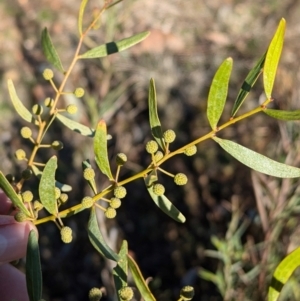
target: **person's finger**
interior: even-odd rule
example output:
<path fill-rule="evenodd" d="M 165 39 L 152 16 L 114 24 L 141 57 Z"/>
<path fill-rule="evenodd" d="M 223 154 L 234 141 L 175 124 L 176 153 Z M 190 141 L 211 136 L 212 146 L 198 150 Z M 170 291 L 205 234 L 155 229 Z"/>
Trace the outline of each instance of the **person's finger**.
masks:
<path fill-rule="evenodd" d="M 28 222 L 24 222 L 20 223 L 15 222 L 13 217 L 8 217 L 11 218 L 11 223 L 3 224 L 1 223 L 1 219 L 7 221 L 9 220 L 7 216 L 0 216 L 0 263 L 13 261 L 14 260 L 24 257 L 26 253 L 27 244 L 29 232 L 33 229 L 36 231 L 35 227 L 32 223 Z"/>
<path fill-rule="evenodd" d="M 0 214 L 4 215 L 9 213 L 8 212 L 11 210 L 12 207 L 12 203 L 11 202 L 4 193 L 4 192 L 0 190 Z"/>
<path fill-rule="evenodd" d="M 25 275 L 21 272 L 9 264 L 4 264 L 0 266 L 0 287 L 1 301 L 9 301 L 13 300 L 24 301 L 29 301 L 29 300 L 27 292 Z"/>

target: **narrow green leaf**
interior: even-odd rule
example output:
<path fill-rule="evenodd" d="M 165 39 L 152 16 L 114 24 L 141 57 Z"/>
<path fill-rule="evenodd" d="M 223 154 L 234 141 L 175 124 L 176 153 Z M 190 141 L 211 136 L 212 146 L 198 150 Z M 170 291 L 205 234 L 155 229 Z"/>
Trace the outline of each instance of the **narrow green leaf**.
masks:
<path fill-rule="evenodd" d="M 60 71 L 63 73 L 64 73 L 64 69 L 62 65 L 61 61 L 55 48 L 52 42 L 49 34 L 47 28 L 43 28 L 45 29 L 42 32 L 42 37 L 41 41 L 42 43 L 42 47 L 44 54 L 49 62 L 54 66 Z"/>
<path fill-rule="evenodd" d="M 37 301 L 41 300 L 42 296 L 42 276 L 40 258 L 39 250 L 38 241 L 37 235 L 34 230 L 31 230 L 29 234 L 27 247 L 26 260 L 26 282 L 27 290 L 30 300 L 31 301 Z"/>
<path fill-rule="evenodd" d="M 264 67 L 263 74 L 264 88 L 267 99 L 270 99 L 271 97 L 274 83 L 278 64 L 280 59 L 281 54 L 284 40 L 284 38 L 286 23 L 285 19 L 282 18 L 279 24 L 275 34 L 269 46 L 266 57 Z"/>
<path fill-rule="evenodd" d="M 30 213 L 28 210 L 25 206 L 23 202 L 22 202 L 13 188 L 6 178 L 4 174 L 0 171 L 0 185 L 1 189 L 5 192 L 6 196 L 11 200 L 15 207 L 20 209 L 23 213 L 27 215 L 28 217 L 32 215 Z"/>
<path fill-rule="evenodd" d="M 88 0 L 82 0 L 80 6 L 78 20 L 78 30 L 81 37 L 82 35 L 82 29 L 83 17 L 86 5 L 87 5 Z"/>
<path fill-rule="evenodd" d="M 266 109 L 262 111 L 269 116 L 277 119 L 287 121 L 300 120 L 300 110 L 289 111 L 279 110 L 270 109 Z"/>
<path fill-rule="evenodd" d="M 232 58 L 227 58 L 220 66 L 217 71 L 213 79 L 210 89 L 208 97 L 207 112 L 207 117 L 209 122 L 212 129 L 215 130 L 223 111 L 227 97 L 229 80 L 232 68 L 233 62 Z"/>
<path fill-rule="evenodd" d="M 130 269 L 135 283 L 142 297 L 145 301 L 156 301 L 144 279 L 140 270 L 137 264 L 132 257 L 128 254 L 127 256 Z"/>
<path fill-rule="evenodd" d="M 56 116 L 58 120 L 62 123 L 67 127 L 73 131 L 78 133 L 84 136 L 90 137 L 94 137 L 95 135 L 95 130 L 82 124 L 70 119 L 59 113 Z M 113 137 L 111 135 L 107 135 L 107 140 L 109 140 Z"/>
<path fill-rule="evenodd" d="M 8 79 L 7 83 L 8 87 L 8 89 L 12 103 L 17 113 L 26 121 L 31 123 L 38 124 L 37 120 L 35 120 L 33 116 L 29 110 L 24 106 L 22 102 L 19 98 L 17 94 L 13 83 L 11 79 Z"/>
<path fill-rule="evenodd" d="M 107 244 L 104 239 L 98 225 L 97 218 L 94 206 L 91 210 L 90 216 L 88 224 L 88 234 L 90 242 L 99 253 L 106 258 L 117 262 L 120 258 L 119 257 Z"/>
<path fill-rule="evenodd" d="M 94 147 L 95 159 L 98 166 L 102 173 L 106 175 L 110 180 L 114 179 L 111 172 L 108 156 L 107 147 L 107 133 L 106 124 L 104 120 L 100 120 L 100 121 L 97 126 L 95 135 L 94 140 Z"/>
<path fill-rule="evenodd" d="M 198 274 L 199 272 L 199 276 L 203 279 L 207 281 L 209 281 L 217 285 L 218 281 L 217 280 L 217 276 L 213 273 L 203 268 L 200 268 Z"/>
<path fill-rule="evenodd" d="M 182 223 L 184 223 L 186 219 L 185 218 L 185 217 L 170 201 L 165 195 L 157 196 L 153 191 L 153 185 L 149 186 L 147 186 L 147 181 L 145 178 L 145 183 L 148 191 L 152 199 L 157 206 L 166 214 L 172 218 L 176 221 Z"/>
<path fill-rule="evenodd" d="M 46 164 L 42 173 L 39 185 L 39 194 L 41 202 L 44 206 L 45 208 L 50 214 L 55 215 L 57 212 L 57 207 L 55 195 L 55 172 L 57 168 L 57 157 L 53 155 Z"/>
<path fill-rule="evenodd" d="M 259 59 L 255 66 L 251 69 L 243 83 L 240 89 L 237 97 L 233 106 L 232 112 L 231 113 L 231 117 L 234 117 L 237 112 L 243 103 L 245 99 L 254 85 L 261 73 L 263 69 L 264 61 L 265 63 L 266 51 L 263 56 Z"/>
<path fill-rule="evenodd" d="M 111 54 L 117 53 L 127 49 L 131 47 L 145 39 L 150 33 L 149 31 L 140 33 L 128 38 L 126 38 L 116 42 L 110 42 L 100 46 L 94 48 L 79 56 L 79 58 L 84 59 L 88 59 L 105 57 Z"/>
<path fill-rule="evenodd" d="M 281 163 L 275 161 L 249 149 L 229 140 L 219 139 L 221 138 L 214 137 L 213 139 L 226 151 L 239 161 L 245 165 L 253 169 L 262 173 L 276 177 L 283 178 L 293 178 L 300 177 L 300 169 L 298 168 Z"/>
<path fill-rule="evenodd" d="M 113 270 L 113 274 L 115 285 L 116 290 L 117 292 L 123 287 L 127 286 L 128 266 L 127 253 L 128 255 L 128 244 L 126 240 L 123 240 L 121 248 L 119 254 L 118 252 L 119 258 L 119 259 L 116 266 Z M 119 294 L 117 294 L 118 300 L 122 301 L 119 296 Z"/>
<path fill-rule="evenodd" d="M 268 293 L 268 301 L 277 301 L 280 293 L 283 287 L 291 276 L 297 267 L 298 268 L 300 265 L 300 247 L 299 247 L 285 257 L 279 264 L 275 270 L 275 271 L 272 278 Z"/>
<path fill-rule="evenodd" d="M 57 181 L 55 181 L 55 187 L 59 188 L 62 192 L 68 192 L 72 191 L 72 187 L 70 185 L 61 183 Z M 36 166 L 32 165 L 31 168 L 34 174 L 39 178 L 41 178 L 42 174 L 42 171 Z"/>
<path fill-rule="evenodd" d="M 149 114 L 149 118 L 152 135 L 162 150 L 166 149 L 165 143 L 163 138 L 163 134 L 157 110 L 157 102 L 155 84 L 154 79 L 150 79 L 149 92 L 148 98 Z"/>
<path fill-rule="evenodd" d="M 95 133 L 95 130 L 77 122 L 68 118 L 63 115 L 59 113 L 56 116 L 57 119 L 67 127 L 73 131 L 78 133 L 84 136 L 93 137 L 94 137 Z"/>

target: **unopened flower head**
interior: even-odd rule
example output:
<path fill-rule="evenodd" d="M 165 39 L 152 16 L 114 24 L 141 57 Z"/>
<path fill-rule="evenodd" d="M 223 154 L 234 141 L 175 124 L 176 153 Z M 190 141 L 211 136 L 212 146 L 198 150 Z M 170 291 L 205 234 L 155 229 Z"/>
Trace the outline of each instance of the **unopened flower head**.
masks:
<path fill-rule="evenodd" d="M 125 197 L 127 193 L 126 188 L 123 186 L 117 186 L 114 190 L 114 196 L 117 198 L 121 199 Z"/>
<path fill-rule="evenodd" d="M 127 161 L 127 156 L 123 153 L 118 153 L 116 157 L 116 161 L 117 165 L 121 165 L 120 166 L 124 165 Z"/>
<path fill-rule="evenodd" d="M 93 288 L 89 291 L 89 301 L 99 301 L 101 299 L 102 295 L 102 293 L 100 289 L 95 287 Z"/>
<path fill-rule="evenodd" d="M 75 89 L 74 94 L 75 96 L 79 98 L 83 97 L 83 96 L 85 92 L 83 88 L 79 87 Z"/>
<path fill-rule="evenodd" d="M 23 138 L 28 139 L 32 136 L 32 132 L 30 128 L 25 126 L 26 127 L 22 127 L 20 133 Z"/>
<path fill-rule="evenodd" d="M 158 149 L 158 145 L 156 141 L 152 140 L 150 141 L 148 141 L 146 145 L 146 151 L 151 154 L 154 154 Z"/>
<path fill-rule="evenodd" d="M 71 227 L 66 226 L 62 227 L 62 228 L 60 232 L 62 241 L 65 243 L 70 243 L 72 240 L 72 229 L 70 228 Z"/>
<path fill-rule="evenodd" d="M 116 210 L 114 208 L 110 207 L 108 207 L 105 212 L 105 214 L 106 218 L 111 219 L 113 219 L 116 215 Z"/>
<path fill-rule="evenodd" d="M 44 70 L 43 75 L 43 76 L 45 80 L 50 80 L 52 79 L 54 75 L 52 70 L 48 68 Z"/>
<path fill-rule="evenodd" d="M 175 138 L 176 138 L 176 134 L 173 130 L 169 129 L 170 130 L 165 131 L 163 135 L 163 137 L 165 140 L 165 142 L 170 143 L 174 142 Z"/>
<path fill-rule="evenodd" d="M 165 191 L 165 187 L 161 184 L 158 183 L 153 185 L 153 190 L 154 194 L 158 195 L 159 196 L 163 195 Z"/>
<path fill-rule="evenodd" d="M 196 154 L 197 150 L 197 148 L 194 144 L 193 146 L 191 146 L 185 149 L 184 154 L 188 156 L 192 156 Z"/>
<path fill-rule="evenodd" d="M 179 173 L 175 175 L 174 180 L 174 181 L 176 185 L 181 185 L 179 186 L 187 184 L 188 179 L 186 175 L 182 173 Z"/>

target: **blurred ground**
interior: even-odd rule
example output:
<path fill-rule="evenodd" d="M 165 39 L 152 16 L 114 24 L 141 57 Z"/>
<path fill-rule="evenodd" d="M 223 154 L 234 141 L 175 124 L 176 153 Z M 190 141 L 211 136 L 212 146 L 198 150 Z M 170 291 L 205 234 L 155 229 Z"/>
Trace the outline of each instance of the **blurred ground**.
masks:
<path fill-rule="evenodd" d="M 156 0 L 126 0 L 104 14 L 100 29 L 94 32 L 86 42 L 85 48 L 130 36 L 141 31 L 150 30 L 152 34 L 144 42 L 128 51 L 101 60 L 91 60 L 77 65 L 67 86 L 70 91 L 81 85 L 87 92 L 82 101 L 72 97 L 64 97 L 65 104 L 74 102 L 81 108 L 77 120 L 93 127 L 101 117 L 107 121 L 112 139 L 109 146 L 111 158 L 120 151 L 127 154 L 129 162 L 121 177 L 129 176 L 150 162 L 144 150 L 145 142 L 150 139 L 147 105 L 148 84 L 151 77 L 155 79 L 159 106 L 159 114 L 164 129 L 172 128 L 178 134 L 174 149 L 207 133 L 210 129 L 205 115 L 207 94 L 213 75 L 222 61 L 230 55 L 234 61 L 228 100 L 223 116 L 223 121 L 228 120 L 233 102 L 248 71 L 265 51 L 280 19 L 284 17 L 287 22 L 286 40 L 274 92 L 274 108 L 299 109 L 300 20 L 300 5 L 299 1 L 223 1 L 171 0 L 163 2 Z M 177 157 L 163 165 L 171 173 L 184 172 L 189 176 L 189 184 L 182 189 L 175 188 L 167 178 L 162 178 L 168 196 L 187 218 L 187 223 L 180 225 L 175 223 L 157 209 L 148 195 L 142 182 L 137 181 L 128 185 L 128 195 L 117 216 L 116 223 L 108 223 L 111 241 L 117 245 L 125 237 L 145 276 L 153 277 L 152 288 L 158 300 L 176 300 L 181 285 L 192 284 L 196 290 L 195 300 L 208 301 L 222 300 L 215 287 L 197 276 L 199 266 L 214 271 L 217 267 L 217 263 L 204 256 L 204 249 L 213 248 L 210 242 L 211 235 L 224 237 L 231 216 L 230 209 L 232 198 L 236 198 L 241 205 L 243 213 L 250 218 L 258 217 L 250 171 L 223 152 L 212 141 L 199 145 L 197 156 L 191 158 Z M 0 2 L 0 75 L 1 79 L 0 108 L 1 170 L 5 173 L 19 173 L 24 167 L 14 161 L 13 152 L 25 143 L 18 136 L 22 122 L 11 108 L 5 81 L 12 78 L 19 96 L 29 108 L 54 93 L 40 75 L 48 65 L 41 51 L 40 34 L 44 26 L 48 28 L 64 66 L 68 66 L 76 47 L 77 37 L 77 13 L 80 1 L 12 0 Z M 87 213 L 81 214 L 65 222 L 76 231 L 76 240 L 70 245 L 62 245 L 55 225 L 40 225 L 40 239 L 46 301 L 87 300 L 87 291 L 94 286 L 106 285 L 108 292 L 107 300 L 113 300 L 108 271 L 111 267 L 100 258 L 90 245 L 86 235 Z M 286 155 L 282 140 L 283 133 L 294 133 L 289 139 L 295 141 L 298 136 L 297 128 L 285 130 L 275 121 L 263 115 L 259 115 L 225 130 L 220 136 L 235 141 L 278 160 Z M 62 140 L 66 146 L 60 153 L 59 180 L 74 186 L 70 196 L 70 204 L 78 203 L 83 196 L 90 193 L 81 176 L 81 161 L 87 158 L 93 160 L 92 141 L 68 130 L 55 123 L 46 140 Z M 264 98 L 261 78 L 240 111 L 244 112 L 254 107 Z M 256 244 L 264 239 L 259 225 L 253 224 L 248 234 Z M 248 300 L 257 284 L 254 280 L 248 287 L 249 295 L 243 290 L 238 300 Z M 46 161 L 50 153 L 38 153 L 38 160 Z M 92 0 L 87 15 L 100 4 Z M 106 180 L 98 174 L 99 187 L 105 186 Z M 57 73 L 55 79 L 59 82 L 62 76 Z"/>

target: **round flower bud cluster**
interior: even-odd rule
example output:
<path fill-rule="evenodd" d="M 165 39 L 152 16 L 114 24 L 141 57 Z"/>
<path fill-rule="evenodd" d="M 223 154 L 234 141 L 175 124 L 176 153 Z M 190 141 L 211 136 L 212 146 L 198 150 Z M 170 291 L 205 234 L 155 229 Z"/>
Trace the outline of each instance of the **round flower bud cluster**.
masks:
<path fill-rule="evenodd" d="M 179 173 L 175 175 L 174 180 L 175 184 L 178 185 L 182 186 L 183 185 L 187 184 L 188 179 L 186 175 L 182 173 Z"/>
<path fill-rule="evenodd" d="M 26 159 L 26 154 L 24 150 L 23 149 L 19 149 L 15 152 L 15 156 L 17 160 L 22 160 Z"/>
<path fill-rule="evenodd" d="M 118 198 L 114 197 L 110 199 L 110 207 L 114 208 L 115 209 L 119 208 L 121 205 L 121 200 Z"/>
<path fill-rule="evenodd" d="M 60 231 L 62 241 L 65 243 L 70 243 L 72 240 L 72 229 L 70 227 L 66 226 L 64 226 Z"/>
<path fill-rule="evenodd" d="M 114 208 L 110 207 L 108 207 L 105 212 L 105 214 L 106 218 L 111 219 L 113 219 L 116 215 L 116 210 Z"/>
<path fill-rule="evenodd" d="M 152 140 L 148 142 L 147 141 L 146 147 L 146 151 L 151 154 L 154 154 L 158 149 L 158 145 L 156 141 Z"/>
<path fill-rule="evenodd" d="M 165 187 L 161 184 L 157 183 L 159 184 L 154 184 L 153 187 L 153 193 L 159 196 L 163 195 L 165 191 Z"/>
<path fill-rule="evenodd" d="M 95 178 L 95 174 L 94 170 L 90 167 L 89 167 L 85 169 L 83 173 L 83 176 L 85 180 L 89 181 L 94 179 Z"/>
<path fill-rule="evenodd" d="M 56 200 L 60 198 L 61 194 L 61 190 L 57 187 L 55 187 L 55 198 Z"/>
<path fill-rule="evenodd" d="M 81 202 L 82 207 L 84 208 L 88 208 L 92 207 L 94 203 L 92 198 L 88 196 L 87 196 L 83 198 Z"/>
<path fill-rule="evenodd" d="M 191 146 L 185 149 L 184 154 L 188 156 L 192 156 L 196 154 L 197 150 L 197 148 L 194 144 L 193 146 Z"/>
<path fill-rule="evenodd" d="M 28 139 L 32 136 L 32 132 L 30 128 L 28 127 L 22 127 L 20 133 L 23 138 Z"/>
<path fill-rule="evenodd" d="M 52 70 L 48 68 L 44 70 L 43 75 L 43 76 L 45 80 L 50 80 L 52 79 L 54 75 Z"/>
<path fill-rule="evenodd" d="M 76 105 L 72 104 L 70 106 L 69 104 L 66 108 L 66 111 L 70 114 L 76 114 L 78 109 Z"/>
<path fill-rule="evenodd" d="M 127 161 L 127 156 L 123 153 L 118 153 L 116 157 L 116 161 L 117 165 L 121 166 L 125 164 Z"/>
<path fill-rule="evenodd" d="M 27 216 L 22 212 L 21 211 L 17 212 L 14 216 L 14 219 L 18 222 L 23 222 L 27 220 Z"/>
<path fill-rule="evenodd" d="M 36 115 L 41 115 L 43 112 L 43 107 L 41 105 L 37 104 L 33 105 L 32 109 L 32 113 Z"/>
<path fill-rule="evenodd" d="M 61 193 L 59 199 L 61 202 L 61 203 L 65 203 L 68 199 L 68 195 L 65 193 Z"/>
<path fill-rule="evenodd" d="M 127 193 L 126 188 L 123 186 L 118 186 L 114 188 L 114 196 L 117 198 L 121 199 L 125 197 Z"/>
<path fill-rule="evenodd" d="M 101 299 L 102 295 L 102 293 L 100 289 L 95 287 L 93 288 L 89 291 L 89 301 L 99 301 Z"/>
<path fill-rule="evenodd" d="M 22 198 L 25 203 L 31 202 L 33 200 L 33 196 L 32 192 L 28 190 L 29 191 L 24 191 L 22 194 Z"/>
<path fill-rule="evenodd" d="M 119 290 L 119 296 L 122 301 L 130 301 L 134 296 L 133 289 L 130 287 L 124 287 Z"/>
<path fill-rule="evenodd" d="M 83 96 L 85 92 L 83 88 L 79 87 L 80 88 L 76 88 L 74 92 L 74 95 L 79 98 L 83 97 Z"/>
<path fill-rule="evenodd" d="M 23 179 L 27 180 L 31 178 L 32 174 L 32 170 L 28 168 L 24 170 L 23 170 L 21 174 Z"/>
<path fill-rule="evenodd" d="M 42 205 L 43 204 L 38 201 L 34 201 L 33 206 L 34 210 L 40 211 L 39 210 L 43 209 L 44 206 Z"/>
<path fill-rule="evenodd" d="M 163 153 L 161 151 L 157 151 L 154 156 L 154 160 L 157 162 L 163 158 Z"/>
<path fill-rule="evenodd" d="M 170 143 L 174 142 L 174 141 L 176 137 L 176 135 L 174 131 L 169 129 L 170 130 L 168 130 L 163 133 L 163 137 L 166 143 Z"/>
<path fill-rule="evenodd" d="M 182 299 L 186 301 L 192 300 L 192 299 L 194 296 L 194 288 L 190 286 L 186 286 L 181 289 L 180 294 L 181 299 Z"/>
<path fill-rule="evenodd" d="M 56 140 L 52 142 L 51 146 L 54 150 L 58 151 L 62 149 L 63 149 L 63 143 L 60 141 Z"/>
<path fill-rule="evenodd" d="M 53 106 L 54 102 L 54 100 L 52 98 L 48 97 L 44 100 L 44 105 L 47 107 L 51 108 Z"/>

